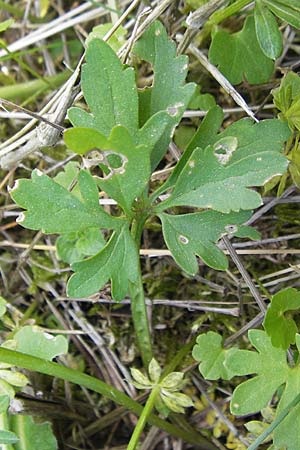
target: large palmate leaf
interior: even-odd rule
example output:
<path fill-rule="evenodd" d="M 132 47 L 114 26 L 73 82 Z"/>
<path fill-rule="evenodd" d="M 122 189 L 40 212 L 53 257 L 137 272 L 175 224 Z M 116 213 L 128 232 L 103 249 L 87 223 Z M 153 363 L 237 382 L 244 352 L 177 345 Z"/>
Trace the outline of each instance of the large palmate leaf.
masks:
<path fill-rule="evenodd" d="M 268 308 L 263 324 L 266 331 L 271 338 L 272 344 L 275 347 L 280 347 L 287 350 L 290 345 L 295 343 L 296 335 L 298 329 L 294 320 L 284 315 L 287 311 L 298 310 L 300 309 L 300 292 L 293 288 L 288 288 L 279 292 L 272 297 L 270 306 Z"/>
<path fill-rule="evenodd" d="M 18 180 L 11 191 L 11 196 L 17 204 L 27 211 L 21 214 L 19 221 L 25 228 L 36 230 L 40 229 L 46 233 L 63 233 L 76 232 L 91 227 L 96 227 L 114 229 L 120 226 L 121 219 L 116 219 L 110 216 L 103 210 L 99 204 L 98 191 L 96 183 L 93 177 L 86 171 L 80 171 L 78 178 L 78 184 L 81 196 L 81 199 L 74 195 L 65 188 L 38 170 L 33 170 L 31 180 L 23 179 Z"/>
<path fill-rule="evenodd" d="M 205 378 L 214 380 L 220 377 L 227 379 L 237 376 L 256 375 L 240 384 L 233 392 L 230 407 L 232 413 L 236 415 L 243 415 L 256 413 L 262 410 L 271 400 L 277 389 L 282 385 L 280 399 L 276 413 L 277 417 L 300 392 L 300 370 L 299 361 L 295 367 L 289 367 L 286 357 L 286 351 L 273 346 L 271 340 L 263 330 L 249 330 L 248 335 L 251 343 L 258 351 L 240 350 L 234 348 L 227 350 L 221 347 L 222 339 L 220 335 L 210 332 L 206 334 L 198 335 L 197 344 L 194 348 L 193 356 L 201 363 L 199 369 Z M 273 433 L 273 450 L 298 450 L 300 445 L 300 406 L 298 403 L 282 421 L 278 423 Z M 300 335 L 296 335 L 296 343 L 299 352 L 300 346 Z"/>
<path fill-rule="evenodd" d="M 186 205 L 196 207 L 213 209 L 225 213 L 256 208 L 262 204 L 260 194 L 248 188 L 255 186 L 260 186 L 273 176 L 284 173 L 287 167 L 287 159 L 282 155 L 272 151 L 263 151 L 251 154 L 238 150 L 238 141 L 234 136 L 223 138 L 213 146 L 209 146 L 205 149 L 198 148 L 194 150 L 180 174 L 169 198 L 156 207 L 158 211 L 178 205 Z"/>
<path fill-rule="evenodd" d="M 264 54 L 257 40 L 253 16 L 246 19 L 242 30 L 236 33 L 231 34 L 223 30 L 218 31 L 213 37 L 212 43 L 210 47 L 209 54 L 210 61 L 217 66 L 224 75 L 233 84 L 238 84 L 245 79 L 251 84 L 255 84 L 267 82 L 272 74 L 274 69 L 274 62 Z"/>
<path fill-rule="evenodd" d="M 68 117 L 74 126 L 94 128 L 108 136 L 114 126 L 121 125 L 126 127 L 133 135 L 138 128 L 138 97 L 135 82 L 135 76 L 133 68 L 124 68 L 119 59 L 109 45 L 99 39 L 94 39 L 89 43 L 86 53 L 86 64 L 82 67 L 81 81 L 81 85 L 85 99 L 90 109 L 91 114 L 79 108 L 71 108 L 68 112 Z"/>
<path fill-rule="evenodd" d="M 243 223 L 251 216 L 248 212 L 224 214 L 214 211 L 206 211 L 196 213 L 177 215 L 172 215 L 163 213 L 158 215 L 162 223 L 164 239 L 176 262 L 184 271 L 191 275 L 195 275 L 198 270 L 198 265 L 196 255 L 201 257 L 204 262 L 211 267 L 221 270 L 225 270 L 228 266 L 228 262 L 225 255 L 215 244 L 224 234 L 237 234 L 247 227 L 239 226 Z"/>
<path fill-rule="evenodd" d="M 140 124 L 144 124 L 153 114 L 165 110 L 169 112 L 170 118 L 168 127 L 164 134 L 155 146 L 151 160 L 152 164 L 152 168 L 155 168 L 167 150 L 171 135 L 175 127 L 181 119 L 182 115 L 185 110 L 194 91 L 195 85 L 191 83 L 184 85 L 188 67 L 188 61 L 186 56 L 176 56 L 176 48 L 175 43 L 168 38 L 166 31 L 160 22 L 154 22 L 146 31 L 134 47 L 133 52 L 142 59 L 147 61 L 152 64 L 154 72 L 153 87 L 144 89 L 140 93 Z"/>
<path fill-rule="evenodd" d="M 231 409 L 232 413 L 237 415 L 250 414 L 260 411 L 271 399 L 277 388 L 283 384 L 285 385 L 277 410 L 276 415 L 278 416 L 281 412 L 300 392 L 300 369 L 299 364 L 292 368 L 288 366 L 286 359 L 286 354 L 285 350 L 273 347 L 270 338 L 262 330 L 250 330 L 248 334 L 251 343 L 259 352 L 241 350 L 229 355 L 224 364 L 236 374 L 242 376 L 250 374 L 257 374 L 255 377 L 240 384 L 234 391 L 231 402 Z M 277 449 L 298 450 L 300 445 L 300 405 L 298 404 L 288 415 L 282 422 L 278 424 L 274 431 L 273 437 L 274 447 Z M 296 342 L 299 351 L 300 340 L 300 336 L 296 335 Z"/>
<path fill-rule="evenodd" d="M 165 128 L 166 124 L 162 116 L 156 126 L 156 134 L 149 137 L 147 145 L 135 145 L 133 140 L 126 128 L 119 126 L 113 128 L 109 138 L 107 138 L 95 129 L 77 127 L 66 131 L 64 137 L 65 141 L 69 148 L 77 153 L 84 154 L 92 149 L 100 149 L 98 156 L 94 154 L 94 158 L 101 166 L 105 166 L 107 172 L 103 178 L 98 178 L 98 185 L 109 195 L 116 200 L 130 216 L 130 209 L 134 200 L 141 195 L 150 178 L 151 173 L 150 162 L 150 156 L 153 145 L 162 133 Z M 141 141 L 146 140 L 149 130 L 144 128 L 136 134 L 136 139 L 142 136 Z"/>
<path fill-rule="evenodd" d="M 122 300 L 128 292 L 129 283 L 134 283 L 138 276 L 138 253 L 134 242 L 131 236 L 127 225 L 124 225 L 120 232 L 114 232 L 109 241 L 99 253 L 85 260 L 72 264 L 72 268 L 75 272 L 71 277 L 68 283 L 67 290 L 69 296 L 77 298 L 88 296 L 93 294 L 99 291 L 110 278 L 112 285 L 112 295 L 115 300 Z"/>

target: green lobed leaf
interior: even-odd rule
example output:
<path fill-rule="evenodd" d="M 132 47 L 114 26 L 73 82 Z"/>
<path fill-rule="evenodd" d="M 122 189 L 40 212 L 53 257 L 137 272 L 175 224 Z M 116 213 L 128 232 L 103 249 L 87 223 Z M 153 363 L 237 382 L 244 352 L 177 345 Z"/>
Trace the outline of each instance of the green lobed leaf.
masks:
<path fill-rule="evenodd" d="M 276 348 L 272 346 L 271 340 L 264 331 L 258 330 L 250 330 L 248 334 L 250 342 L 259 352 L 255 352 L 246 350 L 239 350 L 226 358 L 225 367 L 237 375 L 242 376 L 252 374 L 258 375 L 240 384 L 235 390 L 233 394 L 230 407 L 233 414 L 238 415 L 250 414 L 259 411 L 266 406 L 279 386 L 286 382 L 290 370 L 287 364 L 286 357 L 286 352 L 282 349 Z"/>
<path fill-rule="evenodd" d="M 241 224 L 245 222 L 250 216 L 249 212 L 243 212 L 227 214 L 223 214 L 215 211 L 206 211 L 202 212 L 178 215 L 172 215 L 164 213 L 158 215 L 162 223 L 164 239 L 176 262 L 185 272 L 191 275 L 195 275 L 198 271 L 198 263 L 195 255 L 200 257 L 209 266 L 219 270 L 225 270 L 228 266 L 227 256 L 214 244 L 224 235 L 229 234 L 235 234 L 239 229 Z"/>
<path fill-rule="evenodd" d="M 239 84 L 245 79 L 251 84 L 258 84 L 267 82 L 270 78 L 274 70 L 274 62 L 263 53 L 256 37 L 255 26 L 253 17 L 248 17 L 245 22 L 242 30 L 234 34 L 230 34 L 226 31 L 222 30 L 218 31 L 213 37 L 209 52 L 209 58 L 212 63 L 215 64 L 228 80 L 233 84 Z"/>
<path fill-rule="evenodd" d="M 180 173 L 171 195 L 156 208 L 159 210 L 182 205 L 213 209 L 225 213 L 236 211 L 256 208 L 262 204 L 262 200 L 259 194 L 248 188 L 256 186 L 261 186 L 272 177 L 285 172 L 288 164 L 287 159 L 282 155 L 273 151 L 257 151 L 251 154 L 246 154 L 238 149 L 225 147 L 220 141 L 213 146 L 209 146 L 205 149 L 196 148 L 191 155 L 185 166 Z"/>
<path fill-rule="evenodd" d="M 11 196 L 16 203 L 27 211 L 21 215 L 18 221 L 23 226 L 30 229 L 37 230 L 41 229 L 44 233 L 63 233 L 76 232 L 90 227 L 111 228 L 115 229 L 119 227 L 120 219 L 113 218 L 106 213 L 99 204 L 98 191 L 96 183 L 93 177 L 86 171 L 80 171 L 78 178 L 78 183 L 81 196 L 81 200 L 55 181 L 37 170 L 33 170 L 31 180 L 23 179 L 17 180 L 10 192 Z"/>
<path fill-rule="evenodd" d="M 216 380 L 220 378 L 227 380 L 231 379 L 236 374 L 223 364 L 228 356 L 235 353 L 239 349 L 233 348 L 227 350 L 222 347 L 222 337 L 217 333 L 210 331 L 208 333 L 202 334 L 197 337 L 196 344 L 193 348 L 192 356 L 196 361 L 200 362 L 199 367 L 200 373 L 207 379 L 212 380 Z"/>
<path fill-rule="evenodd" d="M 277 119 L 263 120 L 258 123 L 254 123 L 252 119 L 248 118 L 239 120 L 228 127 L 219 134 L 218 131 L 221 126 L 223 118 L 223 113 L 220 107 L 216 106 L 209 111 L 187 147 L 183 155 L 177 164 L 173 172 L 160 190 L 161 193 L 175 184 L 180 174 L 187 165 L 188 161 L 196 147 L 205 148 L 208 146 L 216 144 L 225 138 L 230 137 L 236 138 L 238 142 L 237 148 L 231 155 L 230 163 L 249 156 L 259 155 L 261 152 L 268 151 L 281 152 L 283 147 L 283 143 L 289 138 L 291 133 L 286 124 Z"/>
<path fill-rule="evenodd" d="M 4 430 L 0 430 L 0 444 L 3 444 L 8 445 L 17 443 L 19 439 L 16 435 L 16 434 L 10 431 Z"/>
<path fill-rule="evenodd" d="M 288 23 L 298 29 L 300 28 L 300 4 L 298 0 L 263 0 L 264 2 L 273 13 L 282 20 Z"/>
<path fill-rule="evenodd" d="M 295 343 L 295 339 L 298 329 L 294 320 L 285 316 L 284 313 L 288 311 L 300 309 L 300 292 L 293 288 L 288 288 L 279 292 L 272 297 L 271 302 L 269 306 L 264 320 L 263 325 L 267 333 L 271 338 L 272 345 L 275 347 L 280 347 L 286 350 L 290 345 Z"/>
<path fill-rule="evenodd" d="M 112 295 L 115 300 L 119 301 L 123 299 L 128 291 L 130 282 L 135 283 L 138 275 L 138 256 L 135 244 L 131 236 L 127 225 L 125 224 L 119 232 L 114 232 L 106 245 L 95 255 L 82 261 L 73 263 L 71 268 L 75 272 L 71 277 L 67 286 L 67 292 L 70 297 L 81 298 L 97 293 L 110 278 L 112 283 Z"/>
<path fill-rule="evenodd" d="M 14 446 L 15 450 L 57 450 L 58 447 L 57 442 L 52 430 L 51 425 L 49 422 L 36 423 L 32 416 L 24 415 L 17 414 L 12 416 L 11 421 L 11 425 L 12 431 L 14 431 L 19 438 L 18 442 Z"/>
<path fill-rule="evenodd" d="M 105 240 L 101 232 L 98 228 L 87 228 L 78 232 L 74 232 L 62 235 L 56 241 L 56 246 L 58 257 L 63 261 L 70 264 L 74 262 L 79 261 L 83 259 L 87 256 L 91 256 L 97 253 L 101 250 L 105 244 Z"/>
<path fill-rule="evenodd" d="M 133 53 L 142 59 L 152 64 L 154 72 L 153 84 L 151 88 L 146 88 L 140 92 L 140 124 L 143 125 L 151 116 L 160 111 L 166 111 L 170 114 L 168 127 L 165 132 L 155 146 L 151 156 L 151 164 L 152 170 L 156 167 L 164 155 L 167 149 L 175 127 L 179 122 L 193 94 L 195 87 L 194 83 L 184 84 L 187 73 L 188 65 L 188 60 L 186 56 L 176 56 L 176 48 L 175 43 L 168 38 L 166 31 L 161 23 L 156 21 L 144 32 L 141 38 L 136 44 L 133 49 Z"/>
<path fill-rule="evenodd" d="M 134 71 L 131 67 L 125 69 L 117 56 L 111 48 L 110 45 L 99 39 L 94 39 L 89 43 L 86 53 L 86 64 L 82 67 L 81 80 L 81 85 L 85 99 L 90 109 L 91 113 L 75 107 L 68 110 L 68 118 L 74 126 L 94 128 L 106 136 L 110 134 L 113 127 L 117 125 L 121 125 L 128 129 L 132 135 L 138 130 L 138 97 L 135 82 L 135 76 Z"/>
<path fill-rule="evenodd" d="M 280 400 L 276 412 L 276 419 L 280 414 L 300 392 L 300 368 L 299 363 L 294 367 L 289 367 L 286 360 L 286 351 L 280 348 L 275 348 L 272 344 L 271 340 L 264 331 L 258 330 L 249 330 L 248 335 L 251 343 L 258 351 L 239 350 L 226 358 L 224 365 L 232 370 L 236 375 L 243 376 L 251 374 L 257 374 L 255 377 L 241 383 L 235 390 L 233 394 L 230 407 L 233 414 L 238 415 L 250 414 L 258 412 L 266 406 L 273 396 L 276 390 L 282 385 Z M 288 450 L 298 450 L 300 445 L 300 407 L 298 403 L 289 413 L 276 427 L 273 433 L 273 441 L 274 449 L 278 450 L 284 448 Z M 300 336 L 296 335 L 296 340 L 299 345 L 300 340 Z"/>
<path fill-rule="evenodd" d="M 47 360 L 51 361 L 55 357 L 64 354 L 68 353 L 68 343 L 67 339 L 63 335 L 59 335 L 55 337 L 52 335 L 43 331 L 43 330 L 36 326 L 24 326 L 18 331 L 14 335 L 13 339 L 16 343 L 15 350 L 20 352 L 41 358 Z"/>
<path fill-rule="evenodd" d="M 257 39 L 260 46 L 263 52 L 268 58 L 275 59 L 281 55 L 283 47 L 282 40 L 282 36 L 275 18 L 271 11 L 263 4 L 262 0 L 256 0 L 254 12 L 255 26 Z"/>
<path fill-rule="evenodd" d="M 153 146 L 163 132 L 166 126 L 166 114 L 160 115 L 151 118 L 143 128 L 136 133 L 136 139 L 143 145 L 136 145 L 126 128 L 119 126 L 113 128 L 109 138 L 106 137 L 94 129 L 84 128 L 78 127 L 67 130 L 64 134 L 64 138 L 68 147 L 77 153 L 84 154 L 93 149 L 100 149 L 97 154 L 94 150 L 92 158 L 106 168 L 107 172 L 102 178 L 98 178 L 97 182 L 101 189 L 117 201 L 124 210 L 129 216 L 132 204 L 136 198 L 140 196 L 144 190 L 150 178 L 151 173 L 150 164 L 150 156 Z M 114 155 L 120 160 L 118 167 L 113 166 L 109 159 Z M 156 129 L 154 134 L 153 125 Z"/>

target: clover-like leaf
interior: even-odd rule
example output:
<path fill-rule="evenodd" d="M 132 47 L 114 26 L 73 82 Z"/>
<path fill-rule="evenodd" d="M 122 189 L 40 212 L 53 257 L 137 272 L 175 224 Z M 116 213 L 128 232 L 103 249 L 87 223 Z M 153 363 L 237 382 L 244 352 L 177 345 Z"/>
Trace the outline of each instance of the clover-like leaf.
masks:
<path fill-rule="evenodd" d="M 149 376 L 152 382 L 154 383 L 158 383 L 161 376 L 161 370 L 160 366 L 156 360 L 155 358 L 152 358 L 149 364 L 148 369 Z"/>
<path fill-rule="evenodd" d="M 264 5 L 263 0 L 256 0 L 254 14 L 256 34 L 259 44 L 261 48 L 264 53 L 268 58 L 275 59 L 280 56 L 283 47 L 282 42 L 282 36 L 277 23 L 276 19 L 268 7 Z"/>
<path fill-rule="evenodd" d="M 84 297 L 97 293 L 105 284 L 110 278 L 112 283 L 112 295 L 115 300 L 122 300 L 128 292 L 129 287 L 129 283 L 135 283 L 138 276 L 138 255 L 136 246 L 128 228 L 125 224 L 119 232 L 114 232 L 106 245 L 95 255 L 82 261 L 76 262 L 72 264 L 72 269 L 75 273 L 71 277 L 67 286 L 68 296 L 77 298 Z"/>
<path fill-rule="evenodd" d="M 166 389 L 162 388 L 160 392 L 160 396 L 163 401 L 168 408 L 172 411 L 180 413 L 184 413 L 185 412 L 184 408 L 193 406 L 193 402 L 191 398 L 185 394 L 177 392 L 172 392 Z"/>
<path fill-rule="evenodd" d="M 162 158 L 168 147 L 171 135 L 175 126 L 178 124 L 185 110 L 194 91 L 195 87 L 194 83 L 184 84 L 188 67 L 188 60 L 186 56 L 176 56 L 176 48 L 175 43 L 168 38 L 166 31 L 161 23 L 156 21 L 145 31 L 141 38 L 134 47 L 133 52 L 142 59 L 152 64 L 154 74 L 153 87 L 143 89 L 140 93 L 140 123 L 144 124 L 151 116 L 160 111 L 168 111 L 170 115 L 169 125 L 161 138 L 156 144 L 151 157 L 151 164 L 153 170 Z"/>
<path fill-rule="evenodd" d="M 243 229 L 242 225 L 250 216 L 249 212 L 224 214 L 214 211 L 206 211 L 202 212 L 178 215 L 174 215 L 163 213 L 158 215 L 162 223 L 164 239 L 176 262 L 185 272 L 191 275 L 195 275 L 198 271 L 198 264 L 196 255 L 202 258 L 205 263 L 211 267 L 221 270 L 225 270 L 228 266 L 228 262 L 225 254 L 214 244 L 224 235 L 237 233 Z"/>
<path fill-rule="evenodd" d="M 134 134 L 138 128 L 138 97 L 135 82 L 135 76 L 133 68 L 124 68 L 118 57 L 108 44 L 99 39 L 94 39 L 89 43 L 86 53 L 86 64 L 82 67 L 81 81 L 81 85 L 85 99 L 90 109 L 91 114 L 79 108 L 71 108 L 68 112 L 68 116 L 73 126 L 94 128 L 108 137 L 113 127 L 117 125 L 121 125 L 128 129 L 130 133 Z"/>
<path fill-rule="evenodd" d="M 300 292 L 293 288 L 288 288 L 279 292 L 272 297 L 270 306 L 268 308 L 263 324 L 266 331 L 271 338 L 272 345 L 275 347 L 280 347 L 284 349 L 288 349 L 289 345 L 295 343 L 295 339 L 298 329 L 294 320 L 285 316 L 284 313 L 288 311 L 300 309 Z"/>
<path fill-rule="evenodd" d="M 11 196 L 16 203 L 27 211 L 20 216 L 18 220 L 25 228 L 36 230 L 40 229 L 47 233 L 64 233 L 75 232 L 90 227 L 113 228 L 118 228 L 120 220 L 109 216 L 102 208 L 99 204 L 98 191 L 96 183 L 93 177 L 87 172 L 82 170 L 79 174 L 78 179 L 78 183 L 81 195 L 81 199 L 74 195 L 65 188 L 46 175 L 35 169 L 32 173 L 31 180 L 23 179 L 17 180 L 14 186 L 11 190 Z"/>
<path fill-rule="evenodd" d="M 245 22 L 241 31 L 231 34 L 223 30 L 217 31 L 213 37 L 209 52 L 209 58 L 212 63 L 216 65 L 228 80 L 233 84 L 238 84 L 245 79 L 251 84 L 255 84 L 264 83 L 268 81 L 274 70 L 274 62 L 264 54 L 257 40 L 254 21 L 253 17 L 248 17 Z"/>
<path fill-rule="evenodd" d="M 130 370 L 133 380 L 132 384 L 139 389 L 151 389 L 153 385 L 153 381 L 152 381 L 139 370 L 135 368 L 131 368 Z"/>
<path fill-rule="evenodd" d="M 16 344 L 15 350 L 24 353 L 41 358 L 47 360 L 51 360 L 55 357 L 67 353 L 68 349 L 68 343 L 67 339 L 63 335 L 59 335 L 55 337 L 52 335 L 43 331 L 43 330 L 36 326 L 24 326 L 18 331 L 14 335 L 13 339 Z"/>
<path fill-rule="evenodd" d="M 162 388 L 166 389 L 170 391 L 179 390 L 183 387 L 183 383 L 184 373 L 182 372 L 171 372 L 165 377 L 163 379 L 160 384 Z"/>
<path fill-rule="evenodd" d="M 235 348 L 228 349 L 224 349 L 222 345 L 222 337 L 217 333 L 210 331 L 208 333 L 199 335 L 196 341 L 197 342 L 193 349 L 193 358 L 200 363 L 199 368 L 200 373 L 207 379 L 214 380 L 221 378 L 228 380 L 233 377 L 235 373 L 224 365 L 226 358 L 239 350 Z"/>

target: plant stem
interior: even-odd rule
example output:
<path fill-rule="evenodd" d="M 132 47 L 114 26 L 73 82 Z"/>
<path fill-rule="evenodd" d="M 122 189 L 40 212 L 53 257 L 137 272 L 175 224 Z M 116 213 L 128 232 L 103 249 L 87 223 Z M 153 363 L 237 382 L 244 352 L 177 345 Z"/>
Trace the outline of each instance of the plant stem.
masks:
<path fill-rule="evenodd" d="M 3 348 L 0 348 L 0 358 L 1 362 L 5 362 L 18 367 L 52 376 L 83 386 L 108 398 L 116 403 L 124 406 L 138 415 L 142 414 L 143 408 L 140 404 L 129 397 L 124 393 L 96 378 L 53 362 L 46 361 L 40 358 Z M 182 439 L 186 442 L 191 444 L 203 450 L 218 450 L 211 442 L 196 432 L 192 433 L 172 424 L 152 414 L 146 419 L 150 424 L 156 426 L 174 436 Z"/>
<path fill-rule="evenodd" d="M 153 409 L 154 405 L 154 404 L 159 393 L 160 388 L 159 384 L 152 389 L 152 390 L 143 409 L 143 411 L 139 418 L 138 422 L 135 428 L 128 445 L 126 450 L 135 450 L 142 432 Z"/>
<path fill-rule="evenodd" d="M 237 13 L 246 6 L 252 2 L 252 0 L 237 0 L 237 1 L 225 8 L 216 11 L 214 12 L 206 23 L 200 35 L 201 37 L 201 42 L 209 36 L 211 32 L 212 27 L 218 24 L 227 18 Z"/>
<path fill-rule="evenodd" d="M 144 366 L 147 368 L 152 358 L 152 346 L 146 307 L 141 273 L 140 262 L 139 264 L 139 277 L 136 283 L 130 283 L 129 291 L 131 299 L 131 307 L 132 317 L 136 334 L 137 340 Z"/>
<path fill-rule="evenodd" d="M 129 291 L 131 299 L 131 311 L 138 344 L 143 362 L 144 366 L 147 367 L 152 358 L 152 347 L 149 323 L 145 301 L 143 285 L 140 262 L 140 258 L 139 260 L 138 273 L 138 278 L 136 283 L 130 283 Z M 135 241 L 138 255 L 139 259 L 139 254 L 141 236 L 146 217 L 142 217 L 142 218 L 134 220 L 131 232 L 132 236 Z"/>
<path fill-rule="evenodd" d="M 211 25 L 209 26 L 215 25 L 221 22 L 227 18 L 237 13 L 242 9 L 253 1 L 254 0 L 237 0 L 237 1 L 225 8 L 217 11 L 211 15 L 210 19 L 208 20 L 207 25 Z"/>
<path fill-rule="evenodd" d="M 286 406 L 288 407 L 284 408 L 278 416 L 271 424 L 248 448 L 248 450 L 256 450 L 273 431 L 285 418 L 290 412 L 300 401 L 300 394 L 299 394 Z"/>

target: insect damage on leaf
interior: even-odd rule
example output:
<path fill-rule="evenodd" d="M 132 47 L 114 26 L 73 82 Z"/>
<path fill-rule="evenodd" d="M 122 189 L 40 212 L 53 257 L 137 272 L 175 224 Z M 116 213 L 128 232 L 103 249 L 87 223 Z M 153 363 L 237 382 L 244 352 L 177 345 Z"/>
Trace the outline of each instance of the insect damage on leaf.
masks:
<path fill-rule="evenodd" d="M 133 53 L 142 59 L 148 62 L 152 65 L 154 73 L 153 85 L 144 89 L 139 92 L 140 123 L 143 124 L 153 115 L 162 110 L 167 110 L 171 118 L 165 132 L 155 146 L 151 158 L 151 166 L 153 170 L 156 167 L 162 158 L 168 147 L 170 139 L 175 127 L 179 122 L 195 90 L 195 84 L 191 83 L 185 84 L 188 66 L 188 59 L 185 55 L 176 56 L 176 48 L 175 43 L 168 38 L 166 31 L 161 23 L 157 21 L 150 26 L 133 48 Z"/>
<path fill-rule="evenodd" d="M 224 235 L 228 233 L 232 235 L 247 227 L 241 226 L 250 216 L 250 212 L 242 212 L 238 213 L 224 214 L 214 211 L 205 211 L 202 212 L 178 215 L 173 215 L 164 213 L 158 214 L 162 223 L 164 239 L 176 262 L 185 272 L 191 275 L 195 275 L 198 271 L 197 255 L 208 265 L 213 268 L 220 270 L 226 270 L 228 266 L 228 260 L 224 253 L 216 246 L 216 242 Z"/>

